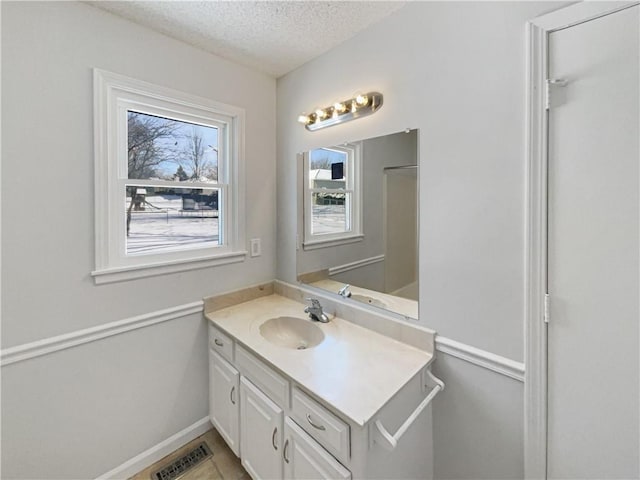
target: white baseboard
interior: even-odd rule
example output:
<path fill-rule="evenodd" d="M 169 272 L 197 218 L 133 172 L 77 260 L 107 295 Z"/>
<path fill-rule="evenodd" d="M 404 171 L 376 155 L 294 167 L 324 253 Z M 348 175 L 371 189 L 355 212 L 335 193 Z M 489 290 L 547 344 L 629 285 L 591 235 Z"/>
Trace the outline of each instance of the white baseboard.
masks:
<path fill-rule="evenodd" d="M 212 426 L 207 416 L 145 451 L 125 462 L 119 466 L 97 477 L 97 480 L 118 479 L 126 479 L 141 471 L 209 430 Z"/>

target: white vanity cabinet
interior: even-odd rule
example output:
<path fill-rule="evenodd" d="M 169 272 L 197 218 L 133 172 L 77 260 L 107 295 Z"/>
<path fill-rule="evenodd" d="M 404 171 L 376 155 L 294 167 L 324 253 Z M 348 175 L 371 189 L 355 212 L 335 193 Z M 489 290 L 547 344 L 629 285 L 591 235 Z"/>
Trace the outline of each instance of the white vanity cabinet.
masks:
<path fill-rule="evenodd" d="M 210 348 L 209 353 L 209 412 L 211 421 L 221 435 L 235 454 L 239 455 L 240 450 L 239 409 L 240 405 L 239 398 L 239 386 L 240 374 L 232 365 Z"/>
<path fill-rule="evenodd" d="M 237 344 L 217 328 L 210 326 L 209 337 L 210 418 L 213 424 L 235 454 L 241 458 L 241 463 L 254 480 L 305 479 L 350 479 L 351 474 L 331 453 L 296 424 L 288 415 L 311 421 L 305 428 L 318 427 L 319 440 L 327 445 L 331 451 L 343 452 L 347 461 L 349 449 L 348 426 L 296 387 L 292 391 L 291 382 L 243 347 Z M 295 407 L 290 409 L 290 399 L 293 393 Z M 285 449 L 284 431 L 288 432 Z M 234 362 L 229 363 L 222 355 Z"/>
<path fill-rule="evenodd" d="M 283 423 L 283 410 L 270 399 L 244 376 L 240 379 L 240 389 L 241 433 L 240 437 L 241 447 L 241 463 L 253 479 L 283 479 L 283 464 L 281 455 Z"/>
<path fill-rule="evenodd" d="M 235 309 L 207 315 L 210 320 L 211 392 L 211 418 L 214 425 L 236 454 L 253 480 L 411 479 L 433 479 L 432 434 L 430 401 L 442 386 L 433 387 L 428 369 L 431 355 L 335 318 L 323 329 L 327 348 L 300 350 L 271 347 L 256 332 L 256 315 L 275 315 L 260 313 L 273 307 L 267 304 L 262 308 L 248 309 L 245 317 Z M 384 362 L 371 357 L 371 352 L 383 352 Z M 396 381 L 399 375 L 405 375 L 401 382 Z M 395 383 L 393 390 L 385 382 Z M 380 388 L 388 392 L 380 396 Z M 300 306 L 292 302 L 292 309 Z"/>
<path fill-rule="evenodd" d="M 288 416 L 285 421 L 284 434 L 283 457 L 285 463 L 284 468 L 284 478 L 288 480 L 297 480 L 301 479 L 310 480 L 332 479 L 337 480 L 346 480 L 351 479 L 351 473 L 293 421 Z"/>

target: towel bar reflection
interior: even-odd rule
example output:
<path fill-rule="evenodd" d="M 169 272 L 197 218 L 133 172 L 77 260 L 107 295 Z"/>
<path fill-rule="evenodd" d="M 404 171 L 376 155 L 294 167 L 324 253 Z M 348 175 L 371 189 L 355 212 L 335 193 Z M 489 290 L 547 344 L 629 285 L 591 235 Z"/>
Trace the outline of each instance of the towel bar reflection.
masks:
<path fill-rule="evenodd" d="M 435 385 L 429 393 L 407 419 L 393 435 L 383 426 L 380 420 L 376 420 L 372 426 L 373 431 L 371 432 L 373 442 L 377 443 L 387 450 L 391 451 L 395 449 L 399 440 L 418 417 L 421 413 L 432 401 L 437 394 L 444 389 L 444 382 L 433 375 L 429 369 L 426 373 L 428 377 Z"/>

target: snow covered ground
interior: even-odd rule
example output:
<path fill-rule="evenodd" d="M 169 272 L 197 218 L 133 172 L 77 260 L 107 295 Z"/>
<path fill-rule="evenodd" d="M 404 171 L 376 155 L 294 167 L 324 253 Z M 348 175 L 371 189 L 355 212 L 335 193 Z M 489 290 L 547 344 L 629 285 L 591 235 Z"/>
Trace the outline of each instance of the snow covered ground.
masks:
<path fill-rule="evenodd" d="M 346 229 L 345 205 L 314 205 L 313 207 L 312 230 L 314 235 L 330 234 L 335 233 L 343 233 Z"/>
<path fill-rule="evenodd" d="M 219 219 L 213 217 L 214 211 L 190 212 L 181 212 L 182 204 L 181 196 L 163 195 L 165 196 L 147 196 L 146 201 L 158 209 L 145 205 L 145 211 L 133 211 L 131 220 L 129 237 L 127 239 L 127 254 L 161 253 L 178 249 L 211 247 L 219 245 Z M 131 200 L 127 199 L 127 208 Z"/>
<path fill-rule="evenodd" d="M 220 245 L 219 219 L 214 217 L 214 211 L 201 211 L 181 212 L 182 206 L 182 197 L 178 195 L 151 195 L 146 197 L 146 201 L 155 208 L 145 205 L 145 211 L 132 211 L 132 216 L 129 235 L 126 244 L 127 254 L 131 255 L 168 252 L 188 248 L 200 248 Z M 345 232 L 345 205 L 316 205 L 313 209 L 313 234 L 325 234 Z M 126 202 L 126 209 L 130 202 L 129 197 Z"/>

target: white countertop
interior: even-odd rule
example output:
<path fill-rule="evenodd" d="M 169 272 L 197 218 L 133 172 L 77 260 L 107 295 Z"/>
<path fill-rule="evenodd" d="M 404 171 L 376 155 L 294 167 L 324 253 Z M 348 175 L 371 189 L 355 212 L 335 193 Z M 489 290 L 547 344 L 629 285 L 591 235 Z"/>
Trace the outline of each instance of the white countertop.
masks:
<path fill-rule="evenodd" d="M 262 337 L 259 331 L 260 325 L 270 318 L 282 316 L 293 316 L 305 319 L 304 305 L 279 295 L 271 295 L 205 314 L 206 317 L 221 329 L 294 381 L 331 406 L 345 417 L 361 426 L 367 423 L 412 377 L 431 362 L 431 354 L 336 317 L 328 323 L 315 323 L 325 334 L 325 340 L 315 347 L 304 350 L 297 350 L 276 346 Z"/>

